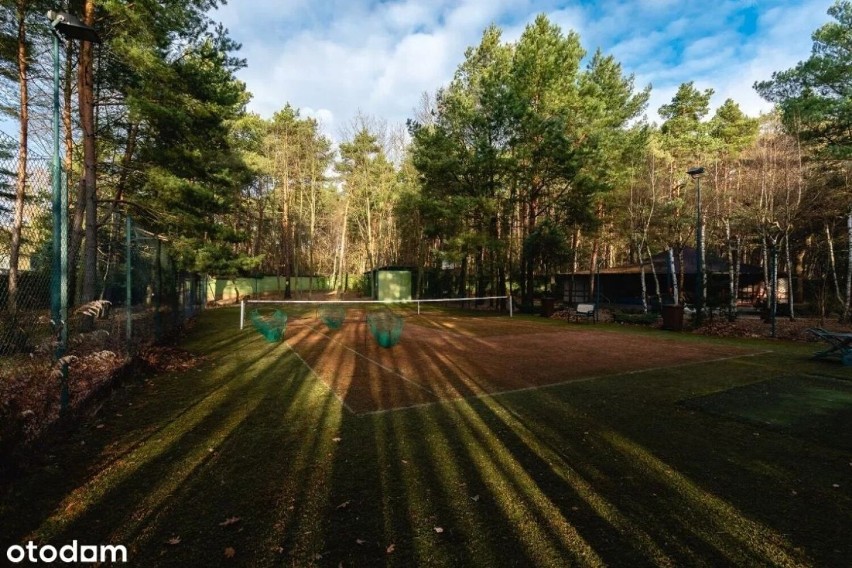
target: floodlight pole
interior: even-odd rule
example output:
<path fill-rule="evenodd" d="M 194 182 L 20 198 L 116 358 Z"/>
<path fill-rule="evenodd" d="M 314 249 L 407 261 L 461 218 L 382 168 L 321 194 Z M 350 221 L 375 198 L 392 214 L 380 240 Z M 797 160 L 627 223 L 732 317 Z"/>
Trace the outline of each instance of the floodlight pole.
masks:
<path fill-rule="evenodd" d="M 53 64 L 53 132 L 52 181 L 52 217 L 53 221 L 52 240 L 51 315 L 56 334 L 57 342 L 55 355 L 61 376 L 60 397 L 60 410 L 63 415 L 67 411 L 69 400 L 68 369 L 66 362 L 61 362 L 67 349 L 68 329 L 68 205 L 67 185 L 62 183 L 62 171 L 60 159 L 60 115 L 59 108 L 60 66 L 59 55 L 60 33 L 65 38 L 100 43 L 100 38 L 95 30 L 68 13 L 52 11 L 46 12 L 53 34 L 52 54 Z"/>
<path fill-rule="evenodd" d="M 700 326 L 703 321 L 705 303 L 704 299 L 705 289 L 704 283 L 705 277 L 705 271 L 703 253 L 703 222 L 701 206 L 701 200 L 700 179 L 704 174 L 706 170 L 702 167 L 696 167 L 686 171 L 696 182 L 696 200 L 697 204 L 696 233 L 696 298 L 695 325 Z"/>
<path fill-rule="evenodd" d="M 771 329 L 771 337 L 774 338 L 777 336 L 776 322 L 777 310 L 777 287 L 778 283 L 777 272 L 777 243 L 775 237 L 770 237 L 769 244 L 770 252 L 769 256 L 770 272 L 770 288 L 769 305 Z"/>
<path fill-rule="evenodd" d="M 773 230 L 767 230 L 765 233 L 765 241 L 768 245 L 768 249 L 767 260 L 769 272 L 769 281 L 767 287 L 767 305 L 771 328 L 771 337 L 775 338 L 777 334 L 776 322 L 777 316 L 778 282 L 778 243 L 780 239 L 780 232 Z"/>
<path fill-rule="evenodd" d="M 67 348 L 67 208 L 62 204 L 67 203 L 67 188 L 63 190 L 60 156 L 60 123 L 59 100 L 60 67 L 59 54 L 59 34 L 54 30 L 52 47 L 53 77 L 53 120 L 52 193 L 52 217 L 53 221 L 52 240 L 51 316 L 56 334 L 56 342 L 55 357 L 57 362 L 61 361 Z M 67 409 L 69 399 L 68 368 L 66 363 L 58 363 L 61 375 L 60 398 L 60 407 L 63 412 Z"/>

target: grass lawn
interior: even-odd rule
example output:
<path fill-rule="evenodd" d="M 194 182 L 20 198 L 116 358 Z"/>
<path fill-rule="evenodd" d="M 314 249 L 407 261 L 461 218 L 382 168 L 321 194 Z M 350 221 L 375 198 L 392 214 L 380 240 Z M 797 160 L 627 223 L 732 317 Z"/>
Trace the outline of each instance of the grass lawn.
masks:
<path fill-rule="evenodd" d="M 237 311 L 225 309 L 204 312 L 180 347 L 205 359 L 193 370 L 131 381 L 65 441 L 47 449 L 30 471 L 0 488 L 0 542 L 3 554 L 10 545 L 31 540 L 59 548 L 66 543 L 127 545 L 131 566 L 567 566 L 842 566 L 852 558 L 852 369 L 831 361 L 810 361 L 815 344 L 709 338 L 650 329 L 518 319 L 526 325 L 582 327 L 611 333 L 615 344 L 621 336 L 641 335 L 712 347 L 749 348 L 747 356 L 611 376 L 385 412 L 353 415 L 286 345 L 265 342 L 254 330 L 236 331 Z"/>

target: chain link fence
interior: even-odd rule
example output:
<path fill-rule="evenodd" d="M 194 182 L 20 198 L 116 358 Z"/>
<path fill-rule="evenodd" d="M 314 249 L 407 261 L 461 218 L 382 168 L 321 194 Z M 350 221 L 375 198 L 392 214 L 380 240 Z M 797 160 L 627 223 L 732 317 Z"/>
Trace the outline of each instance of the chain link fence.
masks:
<path fill-rule="evenodd" d="M 19 186 L 17 142 L 0 132 L 0 466 L 13 451 L 39 435 L 64 412 L 72 412 L 105 387 L 137 353 L 168 337 L 203 307 L 205 279 L 199 275 L 181 272 L 173 261 L 167 242 L 138 224 L 125 213 L 116 213 L 98 228 L 97 264 L 98 298 L 85 304 L 79 298 L 82 279 L 82 248 L 73 267 L 68 265 L 69 294 L 67 322 L 54 322 L 51 317 L 51 288 L 54 277 L 53 260 L 50 159 L 30 156 L 27 161 L 26 184 Z M 63 325 L 67 334 L 67 345 L 62 346 Z"/>

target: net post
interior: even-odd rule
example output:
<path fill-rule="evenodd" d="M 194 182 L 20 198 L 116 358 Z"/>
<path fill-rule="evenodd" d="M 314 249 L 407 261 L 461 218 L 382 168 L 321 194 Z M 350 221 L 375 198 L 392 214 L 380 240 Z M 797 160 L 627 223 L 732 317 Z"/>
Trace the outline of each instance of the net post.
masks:
<path fill-rule="evenodd" d="M 421 312 L 420 311 L 421 304 L 419 298 L 417 301 L 417 313 L 419 316 Z"/>
<path fill-rule="evenodd" d="M 512 298 L 511 294 L 508 294 L 507 297 L 508 301 L 509 313 L 509 317 L 512 318 L 513 316 L 513 307 Z"/>
<path fill-rule="evenodd" d="M 244 329 L 244 325 L 245 305 L 245 300 L 241 300 L 240 323 L 240 330 Z"/>

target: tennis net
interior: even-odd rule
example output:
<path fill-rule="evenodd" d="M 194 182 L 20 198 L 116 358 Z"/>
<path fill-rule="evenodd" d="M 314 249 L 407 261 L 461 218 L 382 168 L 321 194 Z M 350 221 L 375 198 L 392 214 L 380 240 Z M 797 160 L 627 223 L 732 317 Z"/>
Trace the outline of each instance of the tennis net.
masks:
<path fill-rule="evenodd" d="M 391 312 L 402 319 L 427 313 L 483 313 L 490 312 L 507 313 L 511 317 L 513 313 L 511 298 L 507 296 L 485 296 L 478 297 L 431 299 L 416 299 L 408 301 L 342 300 L 319 301 L 315 300 L 272 300 L 250 299 L 241 301 L 240 322 L 240 330 L 245 327 L 248 314 L 259 308 L 280 310 L 287 315 L 288 325 L 297 326 L 302 324 L 313 325 L 319 322 L 332 330 L 338 329 L 350 322 L 367 323 L 371 314 Z"/>

